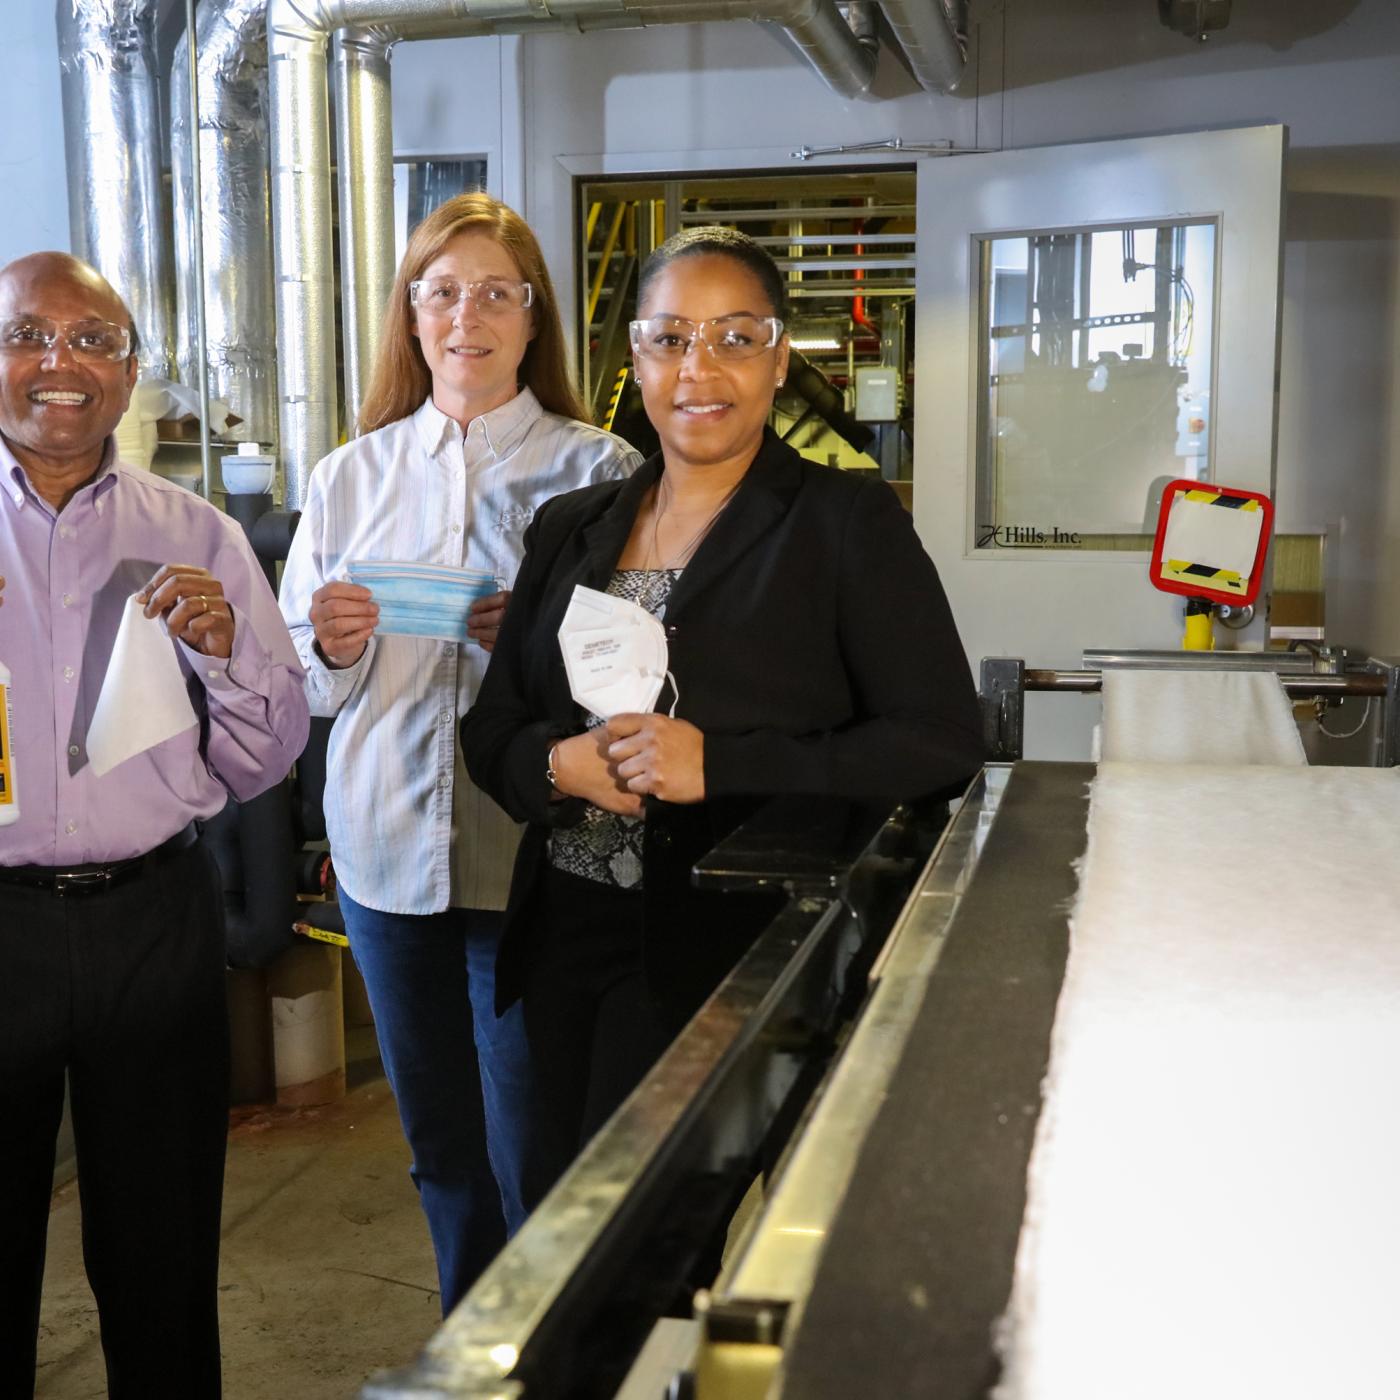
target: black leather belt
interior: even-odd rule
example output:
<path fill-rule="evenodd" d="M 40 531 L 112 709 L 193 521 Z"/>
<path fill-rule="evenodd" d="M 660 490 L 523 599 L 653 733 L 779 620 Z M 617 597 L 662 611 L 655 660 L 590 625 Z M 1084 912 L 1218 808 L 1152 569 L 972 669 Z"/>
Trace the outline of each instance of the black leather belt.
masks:
<path fill-rule="evenodd" d="M 108 863 L 97 863 L 68 867 L 22 866 L 0 866 L 0 883 L 47 890 L 59 896 L 96 894 L 105 892 L 138 876 L 142 871 L 195 844 L 200 834 L 199 826 L 192 822 L 156 848 L 140 856 Z"/>

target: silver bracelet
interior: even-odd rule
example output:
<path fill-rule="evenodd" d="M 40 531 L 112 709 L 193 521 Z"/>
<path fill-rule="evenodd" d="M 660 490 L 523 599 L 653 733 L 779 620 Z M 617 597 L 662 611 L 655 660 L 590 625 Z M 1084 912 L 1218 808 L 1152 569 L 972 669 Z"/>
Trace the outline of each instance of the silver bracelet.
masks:
<path fill-rule="evenodd" d="M 559 791 L 555 763 L 558 744 L 552 745 L 548 752 L 546 777 L 550 785 L 555 791 Z"/>

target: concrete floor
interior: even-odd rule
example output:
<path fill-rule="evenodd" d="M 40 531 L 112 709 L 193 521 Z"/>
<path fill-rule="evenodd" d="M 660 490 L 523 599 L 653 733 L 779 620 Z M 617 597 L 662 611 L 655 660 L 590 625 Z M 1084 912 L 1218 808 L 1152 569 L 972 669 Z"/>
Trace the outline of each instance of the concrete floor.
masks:
<path fill-rule="evenodd" d="M 236 1111 L 229 1143 L 221 1263 L 221 1316 L 226 1400 L 295 1395 L 301 1400 L 351 1400 L 360 1382 L 375 1370 L 411 1360 L 441 1318 L 434 1261 L 408 1168 L 410 1160 L 391 1097 L 373 1056 L 372 1030 L 353 1033 L 350 1093 L 343 1103 L 322 1109 Z M 77 1186 L 72 1182 L 54 1194 L 40 1338 L 38 1396 L 46 1400 L 86 1400 L 106 1394 L 96 1312 L 82 1269 Z"/>

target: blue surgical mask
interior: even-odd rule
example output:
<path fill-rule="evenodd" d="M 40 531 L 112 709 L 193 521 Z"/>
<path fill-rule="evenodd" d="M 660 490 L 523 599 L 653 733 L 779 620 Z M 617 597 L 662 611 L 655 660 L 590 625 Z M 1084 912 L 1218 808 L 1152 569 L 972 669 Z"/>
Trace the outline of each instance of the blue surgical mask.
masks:
<path fill-rule="evenodd" d="M 351 582 L 369 589 L 380 610 L 375 633 L 414 636 L 460 642 L 467 640 L 467 618 L 472 603 L 500 590 L 501 583 L 487 571 L 428 564 L 381 561 L 351 561 L 346 567 Z"/>

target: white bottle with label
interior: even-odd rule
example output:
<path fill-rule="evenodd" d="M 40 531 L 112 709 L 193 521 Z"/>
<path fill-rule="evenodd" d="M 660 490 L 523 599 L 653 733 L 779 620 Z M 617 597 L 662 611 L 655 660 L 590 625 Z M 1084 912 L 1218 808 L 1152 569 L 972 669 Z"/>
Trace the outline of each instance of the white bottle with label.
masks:
<path fill-rule="evenodd" d="M 10 703 L 10 673 L 4 665 L 0 662 L 0 827 L 15 823 L 19 817 L 19 807 L 15 781 L 15 762 L 11 744 L 12 722 Z"/>

